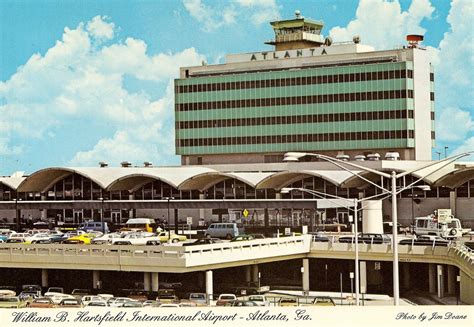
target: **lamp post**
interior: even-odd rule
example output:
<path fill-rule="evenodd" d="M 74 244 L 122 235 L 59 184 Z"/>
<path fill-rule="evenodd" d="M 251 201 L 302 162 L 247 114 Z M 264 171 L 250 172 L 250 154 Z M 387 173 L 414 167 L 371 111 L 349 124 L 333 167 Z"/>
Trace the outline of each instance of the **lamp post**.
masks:
<path fill-rule="evenodd" d="M 174 199 L 174 197 L 166 197 L 163 199 L 167 200 L 167 218 L 168 236 L 168 243 L 172 242 L 171 241 L 170 221 L 170 200 Z"/>
<path fill-rule="evenodd" d="M 394 169 L 390 174 L 366 167 L 350 162 L 341 160 L 324 155 L 312 153 L 289 152 L 284 155 L 284 161 L 297 161 L 301 158 L 307 156 L 313 156 L 321 160 L 329 162 L 380 189 L 386 194 L 391 194 L 392 206 L 392 237 L 393 259 L 393 291 L 394 305 L 399 306 L 399 273 L 398 250 L 398 241 L 397 228 L 398 224 L 397 211 L 397 195 L 403 191 L 413 186 L 422 179 L 427 177 L 438 171 L 453 162 L 463 157 L 468 156 L 474 152 L 467 152 L 432 163 L 427 164 L 420 167 L 397 174 Z M 424 169 L 441 164 L 441 166 L 429 172 L 422 177 L 416 180 L 407 186 L 397 189 L 397 179 Z M 387 178 L 391 180 L 391 188 L 387 189 L 377 184 L 362 176 L 356 171 L 350 170 L 345 166 L 349 166 Z M 447 148 L 445 147 L 445 155 Z"/>
<path fill-rule="evenodd" d="M 447 158 L 447 150 L 449 147 L 448 146 L 444 146 L 445 158 Z"/>
<path fill-rule="evenodd" d="M 100 213 L 101 211 L 100 217 L 102 228 L 102 232 L 105 233 L 104 220 L 104 198 L 101 197 L 97 199 L 101 201 L 101 209 Z"/>

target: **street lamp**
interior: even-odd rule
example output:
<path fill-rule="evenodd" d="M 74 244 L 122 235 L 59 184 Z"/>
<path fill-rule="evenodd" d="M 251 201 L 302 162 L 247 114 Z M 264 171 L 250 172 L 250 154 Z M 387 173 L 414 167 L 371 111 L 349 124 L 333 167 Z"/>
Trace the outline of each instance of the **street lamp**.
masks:
<path fill-rule="evenodd" d="M 397 213 L 397 195 L 403 191 L 413 186 L 422 179 L 427 177 L 438 171 L 453 162 L 463 157 L 468 156 L 474 152 L 468 152 L 464 153 L 425 165 L 419 168 L 417 168 L 397 174 L 394 169 L 390 174 L 366 167 L 350 162 L 337 159 L 324 155 L 312 153 L 290 152 L 284 154 L 284 161 L 297 161 L 301 158 L 307 156 L 313 156 L 321 160 L 329 162 L 376 187 L 382 190 L 385 194 L 390 193 L 392 201 L 392 237 L 393 259 L 393 289 L 394 305 L 399 306 L 399 274 L 398 251 L 397 228 L 398 224 Z M 403 188 L 397 189 L 397 179 L 424 169 L 441 164 L 442 165 Z M 379 185 L 360 175 L 357 171 L 352 171 L 345 166 L 349 166 L 387 178 L 391 179 L 391 186 L 389 190 Z M 445 146 L 445 153 L 447 149 Z"/>
<path fill-rule="evenodd" d="M 171 241 L 170 221 L 170 200 L 172 200 L 175 198 L 173 197 L 164 197 L 163 199 L 167 200 L 167 218 L 168 236 L 168 243 L 172 242 Z M 176 219 L 175 220 L 176 222 Z"/>
<path fill-rule="evenodd" d="M 101 197 L 97 199 L 100 201 L 101 201 L 101 212 L 100 216 L 102 228 L 102 232 L 105 234 L 104 217 L 104 198 Z"/>

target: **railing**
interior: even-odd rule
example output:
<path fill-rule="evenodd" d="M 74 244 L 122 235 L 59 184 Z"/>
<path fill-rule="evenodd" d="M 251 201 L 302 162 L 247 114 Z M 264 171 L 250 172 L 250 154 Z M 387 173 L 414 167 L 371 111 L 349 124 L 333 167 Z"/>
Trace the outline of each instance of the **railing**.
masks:
<path fill-rule="evenodd" d="M 208 265 L 218 265 L 223 263 L 236 266 L 242 261 L 267 259 L 277 261 L 279 257 L 295 255 L 306 255 L 310 250 L 310 236 L 298 236 L 260 239 L 256 240 L 236 242 L 226 242 L 206 245 L 184 246 L 179 244 L 150 246 L 116 245 L 89 245 L 67 244 L 28 244 L 6 243 L 0 244 L 0 266 L 10 267 L 67 268 L 75 265 L 80 269 L 130 270 L 132 266 L 145 271 L 149 269 L 158 271 L 162 269 L 169 271 L 175 270 L 181 272 L 187 268 Z"/>

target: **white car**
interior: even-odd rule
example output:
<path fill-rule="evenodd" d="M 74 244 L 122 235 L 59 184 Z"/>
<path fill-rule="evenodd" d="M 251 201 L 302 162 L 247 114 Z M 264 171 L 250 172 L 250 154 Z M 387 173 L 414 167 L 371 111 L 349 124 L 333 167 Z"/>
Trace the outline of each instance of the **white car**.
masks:
<path fill-rule="evenodd" d="M 139 232 L 137 233 L 130 233 L 123 236 L 122 238 L 118 239 L 113 239 L 112 242 L 113 245 L 157 245 L 161 244 L 160 239 L 159 237 L 155 236 L 155 234 L 147 232 Z"/>
<path fill-rule="evenodd" d="M 109 299 L 107 302 L 110 307 L 122 307 L 125 302 L 127 302 L 136 301 L 132 299 L 125 297 L 116 297 Z"/>
<path fill-rule="evenodd" d="M 51 239 L 49 234 L 45 233 L 36 233 L 31 236 L 25 238 L 26 243 L 30 244 L 33 243 L 40 241 L 50 241 Z"/>
<path fill-rule="evenodd" d="M 269 302 L 264 295 L 251 295 L 248 297 L 248 301 L 250 301 L 254 302 L 259 306 L 269 306 Z"/>
<path fill-rule="evenodd" d="M 82 297 L 81 301 L 85 307 L 86 306 L 91 302 L 102 301 L 108 302 L 107 301 L 103 299 L 103 298 L 99 296 L 90 295 L 86 295 Z"/>
<path fill-rule="evenodd" d="M 16 240 L 24 242 L 27 238 L 32 236 L 31 234 L 27 233 L 11 233 L 8 238 L 9 242 L 11 240 Z"/>
<path fill-rule="evenodd" d="M 105 234 L 101 236 L 94 238 L 91 242 L 91 244 L 112 244 L 114 240 L 120 239 L 125 235 L 122 233 L 108 233 L 110 234 Z"/>

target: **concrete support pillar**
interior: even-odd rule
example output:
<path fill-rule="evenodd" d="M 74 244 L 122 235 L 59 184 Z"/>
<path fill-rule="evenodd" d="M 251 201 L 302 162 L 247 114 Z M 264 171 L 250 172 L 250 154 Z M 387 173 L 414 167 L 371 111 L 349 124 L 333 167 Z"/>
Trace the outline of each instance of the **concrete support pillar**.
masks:
<path fill-rule="evenodd" d="M 93 289 L 98 289 L 100 285 L 100 271 L 96 270 L 93 270 L 92 273 L 92 279 Z"/>
<path fill-rule="evenodd" d="M 409 289 L 410 287 L 410 268 L 408 263 L 403 263 L 405 264 L 401 264 L 402 272 L 402 287 L 405 289 Z"/>
<path fill-rule="evenodd" d="M 151 278 L 151 274 L 148 272 L 144 272 L 144 290 L 146 291 L 150 291 Z"/>
<path fill-rule="evenodd" d="M 206 270 L 206 294 L 208 301 L 214 300 L 213 299 L 213 272 L 212 270 L 208 270 L 207 272 Z"/>
<path fill-rule="evenodd" d="M 157 272 L 152 272 L 151 275 L 151 291 L 156 292 L 158 291 L 159 287 L 159 273 Z"/>
<path fill-rule="evenodd" d="M 303 259 L 302 266 L 302 285 L 303 291 L 309 291 L 309 259 Z"/>
<path fill-rule="evenodd" d="M 178 234 L 179 227 L 178 210 L 176 207 L 174 210 L 174 230 L 175 234 Z"/>
<path fill-rule="evenodd" d="M 245 271 L 245 280 L 248 285 L 251 281 L 251 274 L 252 266 L 248 265 L 244 267 Z"/>
<path fill-rule="evenodd" d="M 41 272 L 41 285 L 44 289 L 45 288 L 49 286 L 48 277 L 48 270 L 46 269 L 42 269 Z"/>
<path fill-rule="evenodd" d="M 205 219 L 205 209 L 200 208 L 199 211 L 199 219 Z M 206 193 L 200 193 L 199 196 L 199 200 L 204 200 L 206 199 L 205 194 Z"/>
<path fill-rule="evenodd" d="M 42 221 L 43 220 L 47 219 L 47 211 L 46 209 L 41 209 L 40 211 Z M 41 201 L 46 201 L 46 195 L 42 194 L 41 195 Z"/>
<path fill-rule="evenodd" d="M 435 293 L 436 291 L 436 268 L 435 264 L 431 264 L 430 262 L 429 267 L 428 273 L 429 275 L 429 293 Z"/>
<path fill-rule="evenodd" d="M 252 272 L 251 281 L 256 284 L 257 282 L 258 284 L 259 276 L 258 278 L 259 274 L 259 269 L 258 264 L 257 266 L 256 264 L 251 266 L 252 268 Z"/>
<path fill-rule="evenodd" d="M 269 213 L 268 208 L 265 208 L 264 211 L 264 233 L 265 237 L 268 237 L 269 235 L 269 230 L 268 232 L 269 224 Z"/>
<path fill-rule="evenodd" d="M 450 207 L 453 216 L 456 216 L 456 201 L 457 197 L 456 195 L 456 191 L 454 190 L 455 191 L 450 191 L 450 200 L 449 198 L 450 203 Z"/>
<path fill-rule="evenodd" d="M 445 274 L 443 265 L 437 265 L 437 294 L 439 298 L 443 298 L 444 296 L 444 274 Z"/>
<path fill-rule="evenodd" d="M 136 212 L 135 209 L 130 209 L 129 212 L 129 218 L 134 218 L 136 216 Z M 134 194 L 132 193 L 130 193 L 129 196 L 129 200 L 131 201 L 135 200 Z"/>
<path fill-rule="evenodd" d="M 474 279 L 470 278 L 465 272 L 461 270 L 459 274 L 460 274 L 460 300 L 462 304 L 473 305 L 474 305 Z"/>
<path fill-rule="evenodd" d="M 451 295 L 457 294 L 456 293 L 456 281 L 457 277 L 456 270 L 455 266 L 449 265 L 447 267 L 447 293 Z"/>

